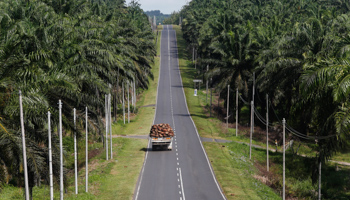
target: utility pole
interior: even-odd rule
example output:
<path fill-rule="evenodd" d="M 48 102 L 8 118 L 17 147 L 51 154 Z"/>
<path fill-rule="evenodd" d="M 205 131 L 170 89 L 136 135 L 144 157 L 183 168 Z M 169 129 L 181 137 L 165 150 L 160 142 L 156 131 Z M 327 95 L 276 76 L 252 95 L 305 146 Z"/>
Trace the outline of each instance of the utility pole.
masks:
<path fill-rule="evenodd" d="M 125 94 L 124 89 L 124 82 L 123 80 L 122 86 L 122 90 L 123 96 L 122 94 L 123 99 L 123 103 L 122 101 L 123 107 L 123 113 L 124 125 L 125 123 L 125 96 L 124 92 Z"/>
<path fill-rule="evenodd" d="M 286 121 L 284 117 L 282 121 L 283 125 L 283 200 L 285 200 L 285 127 Z"/>
<path fill-rule="evenodd" d="M 109 124 L 108 115 L 108 95 L 105 95 L 105 119 L 106 133 L 105 140 L 106 156 L 106 160 L 110 159 L 107 157 L 109 157 L 108 154 L 108 132 L 109 127 L 108 122 Z"/>
<path fill-rule="evenodd" d="M 252 99 L 251 114 L 252 112 L 251 119 L 251 128 L 250 143 L 250 158 L 251 156 L 252 135 L 254 132 L 254 104 L 255 88 L 255 72 L 253 72 L 253 84 Z"/>
<path fill-rule="evenodd" d="M 19 91 L 19 96 L 20 112 L 21 130 L 22 136 L 22 140 L 23 158 L 24 170 L 25 188 L 25 196 L 26 200 L 29 200 L 29 193 L 28 176 L 27 164 L 26 147 L 25 135 L 24 124 L 23 110 L 22 101 L 22 94 L 20 89 Z"/>
<path fill-rule="evenodd" d="M 266 151 L 267 155 L 267 171 L 269 171 L 269 143 L 268 128 L 269 123 L 268 110 L 268 94 L 266 94 L 266 136 L 267 140 L 266 138 L 267 142 L 266 140 L 267 153 Z"/>
<path fill-rule="evenodd" d="M 85 124 L 86 128 L 86 189 L 85 187 L 86 190 L 84 191 L 88 192 L 88 109 L 86 106 L 86 126 Z"/>
<path fill-rule="evenodd" d="M 76 124 L 76 110 L 74 107 L 73 111 L 74 115 L 74 160 L 75 166 L 74 164 L 75 168 L 75 194 L 78 194 L 78 179 L 77 162 L 77 141 Z"/>
<path fill-rule="evenodd" d="M 207 77 L 206 84 L 206 103 L 207 105 L 208 91 L 208 79 Z M 209 65 L 207 65 L 207 73 L 209 69 Z"/>
<path fill-rule="evenodd" d="M 134 87 L 134 114 L 135 112 L 136 104 L 137 100 L 136 87 L 136 81 L 135 80 L 133 81 Z"/>
<path fill-rule="evenodd" d="M 50 185 L 50 200 L 52 200 L 54 199 L 53 192 L 53 177 L 52 160 L 52 153 L 51 136 L 51 124 L 50 117 L 51 119 L 51 114 L 52 113 L 48 112 L 48 140 L 49 156 L 49 169 Z"/>
<path fill-rule="evenodd" d="M 195 52 L 194 47 L 193 45 L 192 58 L 192 64 L 194 64 L 194 50 Z"/>
<path fill-rule="evenodd" d="M 110 147 L 111 153 L 110 151 L 110 156 L 111 160 L 113 158 L 112 147 L 112 121 L 111 106 L 111 94 L 109 94 L 109 99 L 108 97 L 109 103 L 108 102 L 109 106 L 108 104 L 109 112 L 108 111 L 109 116 L 109 123 L 110 139 Z"/>
<path fill-rule="evenodd" d="M 210 95 L 210 117 L 212 117 L 212 77 L 210 80 L 211 82 Z"/>
<path fill-rule="evenodd" d="M 229 97 L 230 85 L 228 85 L 228 90 L 227 105 L 227 113 L 226 122 L 227 128 L 228 130 L 228 125 L 229 111 Z"/>
<path fill-rule="evenodd" d="M 130 97 L 129 99 L 130 88 L 129 81 L 127 86 L 128 98 L 128 123 L 130 123 L 130 102 L 129 104 L 130 99 L 129 101 Z"/>
<path fill-rule="evenodd" d="M 59 129 L 60 151 L 60 199 L 63 200 L 63 192 L 64 188 L 63 181 L 63 152 L 62 135 L 62 103 L 60 99 L 59 101 Z"/>
<path fill-rule="evenodd" d="M 194 60 L 195 64 L 195 68 L 196 70 L 197 58 L 197 49 L 195 49 L 195 62 Z"/>
<path fill-rule="evenodd" d="M 236 90 L 236 138 L 238 135 L 238 97 L 239 93 L 238 92 L 238 87 Z"/>
<path fill-rule="evenodd" d="M 134 93 L 133 82 L 131 82 L 131 104 L 133 107 L 133 114 L 134 112 Z"/>
<path fill-rule="evenodd" d="M 253 123 L 254 109 L 254 101 L 251 101 L 251 124 L 250 139 L 250 146 L 249 144 L 250 148 L 250 158 L 251 160 L 252 146 L 252 141 L 253 127 Z"/>

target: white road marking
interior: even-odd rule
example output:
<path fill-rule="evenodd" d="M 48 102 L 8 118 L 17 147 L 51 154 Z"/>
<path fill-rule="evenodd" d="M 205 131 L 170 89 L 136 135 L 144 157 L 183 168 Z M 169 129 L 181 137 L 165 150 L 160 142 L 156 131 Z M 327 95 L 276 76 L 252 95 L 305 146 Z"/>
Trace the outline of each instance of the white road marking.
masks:
<path fill-rule="evenodd" d="M 185 200 L 185 197 L 184 190 L 182 177 L 181 168 L 179 170 L 180 174 L 181 186 L 182 192 L 183 200 Z"/>
<path fill-rule="evenodd" d="M 177 165 L 179 165 L 179 162 L 177 162 Z"/>
<path fill-rule="evenodd" d="M 205 156 L 211 172 L 213 178 L 221 194 L 223 199 L 226 200 L 226 198 L 220 186 L 219 185 L 214 173 L 212 167 L 210 163 L 207 155 L 205 151 L 198 132 L 194 122 L 191 116 L 192 115 L 189 115 L 193 125 L 195 128 L 196 133 L 199 141 L 202 148 L 202 150 Z M 176 30 L 175 32 L 176 48 L 177 54 L 176 52 L 177 62 L 178 62 L 177 65 L 178 69 L 179 69 L 180 69 L 179 67 L 178 50 L 177 45 Z M 184 98 L 187 111 L 188 114 L 190 114 L 188 107 L 186 98 L 185 96 L 184 87 L 182 87 L 183 95 Z M 182 79 L 181 77 L 180 79 L 181 85 L 183 85 Z M 180 77 L 182 76 L 181 75 L 180 70 L 179 70 L 178 71 Z M 181 172 L 181 167 L 180 170 Z"/>
<path fill-rule="evenodd" d="M 144 170 L 148 155 L 148 151 L 147 150 L 145 157 L 142 169 L 140 176 L 140 180 L 137 191 L 136 195 L 135 200 L 139 199 L 138 198 L 139 193 L 142 181 Z M 157 92 L 156 99 L 156 103 L 154 119 L 152 125 L 151 123 L 151 127 L 154 123 L 156 118 L 158 98 L 159 88 L 160 77 L 158 77 Z M 159 64 L 160 62 L 159 66 L 161 66 L 161 60 L 162 54 L 160 50 L 160 59 Z M 147 147 L 148 150 L 150 147 L 150 140 Z M 161 67 L 159 67 L 159 71 L 158 73 L 160 74 Z M 160 45 L 161 47 L 161 43 L 162 39 L 160 39 Z"/>

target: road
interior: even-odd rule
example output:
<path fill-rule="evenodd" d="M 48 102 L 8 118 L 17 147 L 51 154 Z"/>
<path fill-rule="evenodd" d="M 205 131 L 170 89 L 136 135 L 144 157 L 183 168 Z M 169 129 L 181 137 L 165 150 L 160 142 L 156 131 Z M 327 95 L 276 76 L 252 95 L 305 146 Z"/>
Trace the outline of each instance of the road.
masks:
<path fill-rule="evenodd" d="M 178 64 L 178 54 L 175 29 L 174 31 L 170 25 L 164 25 L 161 40 L 161 57 L 156 108 L 156 112 L 154 120 L 154 124 L 163 123 L 168 123 L 173 127 L 175 134 L 172 151 L 152 151 L 149 144 L 145 157 L 145 161 L 135 190 L 134 199 L 139 200 L 218 200 L 225 199 L 217 182 L 201 142 L 196 128 L 189 114 L 184 94 L 182 81 Z"/>

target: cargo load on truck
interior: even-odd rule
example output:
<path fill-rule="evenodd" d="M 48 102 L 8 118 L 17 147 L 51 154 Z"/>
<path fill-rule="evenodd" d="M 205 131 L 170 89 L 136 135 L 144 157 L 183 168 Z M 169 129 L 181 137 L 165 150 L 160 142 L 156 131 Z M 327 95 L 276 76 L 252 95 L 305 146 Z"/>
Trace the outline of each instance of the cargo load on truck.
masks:
<path fill-rule="evenodd" d="M 152 149 L 155 150 L 157 147 L 158 149 L 161 148 L 171 150 L 172 148 L 172 142 L 174 134 L 174 132 L 170 125 L 168 124 L 163 123 L 159 124 L 156 124 L 151 127 L 150 134 L 151 141 L 152 145 Z"/>

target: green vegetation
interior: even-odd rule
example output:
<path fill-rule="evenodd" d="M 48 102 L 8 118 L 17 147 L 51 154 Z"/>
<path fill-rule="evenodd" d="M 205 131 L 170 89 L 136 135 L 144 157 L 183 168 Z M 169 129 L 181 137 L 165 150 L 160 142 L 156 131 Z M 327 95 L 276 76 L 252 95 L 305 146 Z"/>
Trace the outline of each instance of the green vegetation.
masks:
<path fill-rule="evenodd" d="M 89 193 L 85 193 L 85 139 L 79 140 L 78 149 L 78 157 L 79 175 L 78 180 L 79 194 L 75 196 L 74 174 L 73 139 L 70 137 L 64 137 L 64 144 L 66 152 L 65 162 L 65 166 L 68 171 L 65 183 L 67 190 L 67 194 L 65 194 L 65 199 L 115 199 L 119 200 L 132 199 L 135 187 L 144 159 L 144 148 L 147 147 L 148 140 L 120 138 L 113 138 L 113 160 L 106 161 L 105 152 L 101 142 L 96 142 L 96 136 L 91 135 L 89 145 Z M 154 116 L 154 109 L 151 107 L 142 107 L 150 104 L 154 104 L 157 91 L 159 65 L 160 41 L 160 34 L 157 43 L 157 54 L 155 61 L 152 65 L 152 73 L 154 73 L 154 78 L 149 83 L 149 89 L 144 91 L 139 97 L 137 104 L 139 112 L 133 118 L 130 123 L 123 124 L 122 119 L 118 114 L 118 122 L 113 125 L 113 134 L 131 133 L 136 132 L 135 127 L 140 134 L 148 132 L 151 122 L 149 116 Z M 10 185 L 3 185 L 0 195 L 2 199 L 19 199 L 23 197 L 23 189 Z M 43 199 L 49 196 L 49 187 L 45 185 L 33 187 L 33 199 Z M 60 197 L 58 184 L 54 182 L 55 194 L 55 199 Z M 163 28 L 160 26 L 159 31 Z"/>
<path fill-rule="evenodd" d="M 112 115 L 116 118 L 118 105 L 122 100 L 122 83 L 136 85 L 134 89 L 124 88 L 128 90 L 141 92 L 149 87 L 150 81 L 154 78 L 150 68 L 156 55 L 155 40 L 155 35 L 152 31 L 147 17 L 137 3 L 133 2 L 126 7 L 123 0 L 112 1 L 74 0 L 57 1 L 45 0 L 5 0 L 0 2 L 0 125 L 0 188 L 11 188 L 11 185 L 19 188 L 24 186 L 19 105 L 19 90 L 22 90 L 28 161 L 29 181 L 30 191 L 33 187 L 48 183 L 48 166 L 47 111 L 51 112 L 51 124 L 53 135 L 53 158 L 54 180 L 56 185 L 59 177 L 59 143 L 57 135 L 58 115 L 57 102 L 62 99 L 63 105 L 63 131 L 64 137 L 70 137 L 74 134 L 73 115 L 73 108 L 77 108 L 77 132 L 79 138 L 84 139 L 82 132 L 85 128 L 85 106 L 89 112 L 89 141 L 101 149 L 104 132 L 104 114 L 105 94 L 112 93 Z M 72 139 L 64 138 L 65 145 L 66 173 L 70 172 L 72 165 L 71 153 L 72 147 Z"/>
<path fill-rule="evenodd" d="M 153 18 L 155 15 L 156 19 L 156 23 L 157 25 L 162 24 L 164 23 L 162 22 L 171 16 L 170 14 L 164 14 L 159 11 L 161 10 L 153 10 L 151 11 L 145 11 L 145 14 L 151 18 L 153 23 Z"/>
<path fill-rule="evenodd" d="M 294 149 L 298 149 L 298 153 L 314 158 L 316 162 L 311 162 L 309 167 L 313 169 L 308 174 L 314 185 L 318 180 L 318 167 L 321 162 L 324 167 L 327 161 L 336 159 L 345 160 L 347 156 L 341 152 L 347 152 L 350 126 L 349 97 L 350 92 L 349 81 L 349 29 L 350 17 L 349 2 L 344 0 L 336 1 L 295 0 L 259 1 L 237 1 L 211 0 L 207 1 L 193 0 L 178 13 L 173 16 L 175 20 L 179 14 L 183 18 L 181 26 L 184 38 L 188 45 L 186 49 L 190 60 L 195 57 L 195 62 L 191 66 L 197 68 L 192 77 L 207 80 L 213 80 L 208 84 L 219 94 L 214 108 L 221 121 L 226 116 L 227 86 L 230 85 L 230 99 L 236 99 L 236 89 L 239 89 L 239 122 L 243 134 L 250 122 L 250 103 L 254 93 L 255 125 L 265 130 L 265 115 L 269 101 L 270 147 L 275 148 L 274 141 L 281 147 L 282 141 L 282 118 L 287 120 L 287 143 L 291 140 L 295 141 Z M 258 131 L 254 131 L 255 143 L 265 147 L 266 140 Z M 229 114 L 231 123 L 235 122 L 235 103 L 230 103 Z M 233 140 L 234 130 L 224 131 L 215 134 L 222 137 L 226 135 Z M 247 138 L 240 134 L 239 140 L 247 142 Z M 208 108 L 208 102 L 202 103 L 198 106 Z M 217 132 L 213 127 L 206 135 L 212 131 Z"/>
<path fill-rule="evenodd" d="M 252 100 L 252 88 L 255 81 L 255 108 L 265 119 L 266 105 L 266 94 L 269 94 L 270 118 L 271 126 L 276 130 L 281 130 L 281 121 L 284 117 L 287 121 L 287 131 L 293 134 L 287 140 L 301 141 L 308 144 L 317 144 L 315 150 L 319 162 L 325 162 L 346 145 L 346 141 L 349 136 L 350 119 L 348 111 L 350 107 L 348 95 L 350 91 L 349 82 L 349 29 L 350 17 L 349 2 L 344 0 L 337 1 L 293 0 L 261 1 L 237 1 L 211 0 L 207 1 L 193 0 L 179 12 L 183 18 L 182 25 L 183 37 L 189 45 L 188 52 L 192 53 L 194 48 L 198 76 L 205 80 L 212 79 L 211 85 L 220 95 L 221 99 L 227 99 L 227 85 L 232 86 L 231 97 L 235 99 L 235 88 L 239 90 L 240 96 L 248 102 Z M 241 125 L 249 123 L 249 112 L 240 112 L 240 121 Z M 239 111 L 249 111 L 249 106 L 245 105 L 240 100 Z M 264 120 L 256 120 L 257 124 L 263 126 Z M 230 104 L 231 113 L 235 108 L 235 104 Z M 311 167 L 317 168 L 317 163 Z M 209 71 L 205 70 L 209 65 Z"/>
<path fill-rule="evenodd" d="M 270 151 L 270 171 L 266 172 L 266 150 L 253 148 L 252 153 L 252 161 L 249 160 L 249 146 L 235 142 L 242 142 L 249 143 L 249 137 L 244 135 L 241 129 L 237 138 L 235 135 L 235 129 L 226 130 L 226 124 L 216 118 L 218 112 L 213 112 L 213 118 L 209 117 L 209 113 L 208 106 L 206 102 L 206 94 L 205 87 L 198 91 L 198 96 L 194 98 L 194 92 L 192 80 L 199 77 L 198 70 L 195 70 L 193 64 L 189 60 L 187 44 L 182 37 L 182 33 L 179 26 L 173 26 L 176 30 L 179 50 L 179 62 L 187 101 L 190 112 L 201 137 L 205 137 L 237 141 L 230 143 L 203 143 L 214 170 L 216 176 L 225 194 L 228 199 L 280 199 L 279 195 L 282 191 L 282 153 L 279 152 L 275 153 Z M 286 190 L 287 198 L 292 198 L 315 199 L 317 195 L 318 185 L 311 180 L 317 175 L 317 171 L 311 167 L 317 163 L 317 145 L 307 145 L 303 142 L 296 141 L 294 145 L 296 148 L 300 143 L 299 153 L 302 152 L 311 157 L 302 157 L 294 154 L 289 150 L 286 155 Z M 322 165 L 322 199 L 346 199 L 350 198 L 350 194 L 347 187 L 350 173 L 350 168 L 346 166 L 342 166 L 332 162 L 328 162 Z M 253 135 L 253 143 L 264 147 L 266 144 L 257 138 L 257 135 Z M 217 103 L 217 94 L 213 93 L 213 102 Z M 270 149 L 275 149 L 275 146 L 270 145 Z M 278 151 L 282 150 L 279 146 Z"/>

